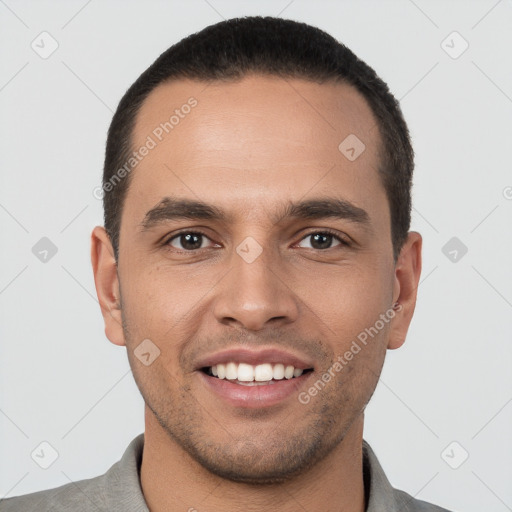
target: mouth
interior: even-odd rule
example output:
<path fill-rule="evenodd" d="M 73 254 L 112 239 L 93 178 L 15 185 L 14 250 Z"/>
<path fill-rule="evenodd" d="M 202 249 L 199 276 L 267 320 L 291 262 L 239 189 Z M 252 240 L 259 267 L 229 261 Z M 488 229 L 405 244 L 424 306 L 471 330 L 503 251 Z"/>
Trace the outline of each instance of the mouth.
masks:
<path fill-rule="evenodd" d="M 211 356 L 207 356 L 196 365 L 197 372 L 209 393 L 213 394 L 215 398 L 235 407 L 248 408 L 266 408 L 282 403 L 294 393 L 298 394 L 314 371 L 314 367 L 311 361 L 278 349 L 265 349 L 257 351 L 239 348 L 222 352 Z"/>

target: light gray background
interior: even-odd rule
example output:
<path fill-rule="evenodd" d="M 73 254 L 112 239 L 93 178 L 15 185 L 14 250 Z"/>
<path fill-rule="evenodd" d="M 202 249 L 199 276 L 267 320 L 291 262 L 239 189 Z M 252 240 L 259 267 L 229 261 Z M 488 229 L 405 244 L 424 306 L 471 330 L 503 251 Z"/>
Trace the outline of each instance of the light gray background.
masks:
<path fill-rule="evenodd" d="M 424 236 L 424 265 L 416 313 L 405 346 L 388 354 L 381 380 L 367 410 L 365 436 L 375 450 L 392 484 L 423 500 L 432 501 L 454 510 L 471 512 L 512 510 L 512 314 L 512 120 L 512 4 L 511 0 L 451 1 L 247 1 L 197 0 L 188 2 L 78 1 L 59 2 L 0 0 L 0 109 L 1 180 L 0 189 L 1 266 L 0 283 L 0 495 L 14 496 L 101 474 L 119 459 L 129 441 L 143 430 L 143 403 L 132 377 L 124 348 L 115 347 L 104 336 L 102 319 L 96 299 L 89 257 L 89 236 L 93 226 L 102 223 L 102 205 L 91 193 L 100 182 L 106 133 L 113 111 L 127 87 L 163 50 L 186 35 L 225 18 L 255 14 L 280 16 L 316 24 L 343 42 L 377 71 L 401 102 L 416 151 L 413 228 Z M 36 464 L 30 454 L 44 440 L 58 450 L 59 458 L 45 471 Z M 30 45 L 45 30 L 60 44 L 50 58 L 42 59 Z M 455 30 L 469 43 L 469 48 L 455 60 L 440 45 Z M 44 264 L 32 252 L 32 247 L 45 235 L 59 248 L 57 254 Z M 467 246 L 468 252 L 455 263 L 442 253 L 443 246 L 454 236 Z M 445 43 L 459 50 L 462 41 L 451 38 Z M 466 450 L 470 457 L 456 470 L 449 467 L 461 461 Z"/>

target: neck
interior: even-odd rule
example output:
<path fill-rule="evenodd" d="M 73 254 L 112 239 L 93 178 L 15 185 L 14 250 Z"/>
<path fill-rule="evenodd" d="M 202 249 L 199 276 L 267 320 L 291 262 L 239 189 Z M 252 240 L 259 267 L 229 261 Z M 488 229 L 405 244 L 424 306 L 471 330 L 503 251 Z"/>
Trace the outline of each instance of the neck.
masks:
<path fill-rule="evenodd" d="M 325 459 L 295 478 L 284 483 L 268 485 L 254 485 L 232 482 L 209 472 L 193 459 L 164 431 L 146 405 L 145 414 L 145 439 L 141 472 L 141 483 L 145 499 L 151 512 L 163 512 L 169 510 L 181 510 L 191 512 L 218 512 L 228 510 L 235 512 L 277 510 L 284 512 L 295 512 L 300 509 L 310 512 L 364 512 L 366 508 L 364 493 L 362 454 L 363 413 L 356 419 L 342 441 Z"/>

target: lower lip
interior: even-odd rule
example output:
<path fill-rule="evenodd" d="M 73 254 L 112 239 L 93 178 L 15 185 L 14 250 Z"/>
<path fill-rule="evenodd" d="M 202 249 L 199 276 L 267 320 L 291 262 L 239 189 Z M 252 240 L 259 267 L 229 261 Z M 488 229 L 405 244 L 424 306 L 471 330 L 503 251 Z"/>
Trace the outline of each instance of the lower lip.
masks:
<path fill-rule="evenodd" d="M 289 397 L 294 394 L 298 394 L 306 381 L 312 373 L 312 371 L 295 378 L 276 381 L 272 384 L 250 386 L 238 384 L 228 380 L 210 376 L 200 371 L 199 374 L 206 386 L 225 401 L 236 407 L 251 408 L 259 408 L 268 407 L 279 404 Z"/>

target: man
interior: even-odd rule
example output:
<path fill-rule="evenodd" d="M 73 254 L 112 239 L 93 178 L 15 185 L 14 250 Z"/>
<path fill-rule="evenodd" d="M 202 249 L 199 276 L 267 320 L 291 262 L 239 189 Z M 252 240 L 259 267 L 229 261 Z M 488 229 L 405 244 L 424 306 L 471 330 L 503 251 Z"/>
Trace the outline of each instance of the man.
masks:
<path fill-rule="evenodd" d="M 92 261 L 97 292 L 110 342 L 126 347 L 132 371 L 145 403 L 145 431 L 130 444 L 122 459 L 103 476 L 1 502 L 0 510 L 203 511 L 445 511 L 392 488 L 370 446 L 363 439 L 364 410 L 376 387 L 387 350 L 402 346 L 414 311 L 421 268 L 421 235 L 409 231 L 413 158 L 408 131 L 397 102 L 374 71 L 326 33 L 304 24 L 280 19 L 255 17 L 225 21 L 184 39 L 161 55 L 136 81 L 121 100 L 109 130 L 103 180 L 105 224 L 92 232 Z"/>

